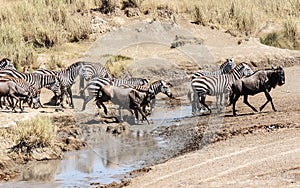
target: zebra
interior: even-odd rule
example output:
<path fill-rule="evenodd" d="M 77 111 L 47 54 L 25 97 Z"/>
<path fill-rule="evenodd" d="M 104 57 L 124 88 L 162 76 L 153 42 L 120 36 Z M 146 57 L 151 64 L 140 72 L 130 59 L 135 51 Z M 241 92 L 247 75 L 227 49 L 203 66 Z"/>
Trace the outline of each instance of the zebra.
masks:
<path fill-rule="evenodd" d="M 44 75 L 48 75 L 49 74 L 58 77 L 61 89 L 60 102 L 59 104 L 64 108 L 63 104 L 64 96 L 64 95 L 68 95 L 68 96 L 70 99 L 70 104 L 69 104 L 73 109 L 74 107 L 74 105 L 72 96 L 72 92 L 71 88 L 74 83 L 76 78 L 79 74 L 83 64 L 82 62 L 76 62 L 64 69 L 59 71 L 55 71 L 43 69 L 38 69 L 33 73 Z M 57 104 L 58 96 L 54 96 L 53 100 L 55 101 L 55 104 Z"/>
<path fill-rule="evenodd" d="M 22 73 L 12 69 L 1 69 L 0 72 L 0 77 L 3 77 L 8 76 L 16 78 L 23 79 L 28 82 L 31 86 L 36 87 L 39 93 L 40 93 L 41 89 L 45 87 L 46 88 L 52 90 L 56 96 L 60 96 L 61 94 L 61 90 L 59 81 L 57 77 L 52 75 L 48 75 L 32 73 Z"/>
<path fill-rule="evenodd" d="M 103 85 L 112 85 L 112 81 L 109 78 L 95 77 L 90 80 L 89 81 L 86 87 L 82 89 L 83 91 L 84 92 L 87 88 L 89 95 L 84 98 L 83 106 L 82 107 L 82 111 L 84 111 L 88 102 L 98 95 L 98 94 L 100 90 Z"/>
<path fill-rule="evenodd" d="M 192 80 L 199 76 L 215 76 L 228 73 L 231 69 L 233 69 L 236 65 L 233 58 L 229 59 L 225 59 L 227 60 L 221 65 L 220 64 L 220 69 L 213 72 L 206 71 L 202 71 L 202 70 L 196 72 L 191 76 Z"/>
<path fill-rule="evenodd" d="M 7 58 L 2 58 L 4 59 L 0 60 L 0 69 L 11 69 L 16 70 L 16 68 L 14 66 L 11 62 L 11 60 Z"/>
<path fill-rule="evenodd" d="M 235 80 L 242 78 L 243 76 L 247 76 L 253 74 L 253 72 L 251 68 L 246 64 L 242 63 L 238 65 L 227 74 L 212 76 L 201 76 L 196 78 L 192 80 L 191 84 L 194 94 L 194 98 L 192 104 L 192 112 L 194 113 L 196 110 L 196 104 L 199 100 L 199 97 L 201 97 L 200 103 L 207 108 L 210 112 L 211 114 L 211 109 L 205 103 L 205 96 L 208 95 L 212 96 L 216 96 L 216 100 L 218 108 L 219 110 L 219 106 L 218 101 L 220 96 L 220 101 L 222 101 L 222 97 L 225 92 L 226 94 L 231 91 L 231 86 Z"/>
<path fill-rule="evenodd" d="M 220 64 L 220 69 L 216 71 L 212 72 L 208 71 L 201 71 L 203 70 L 198 71 L 191 76 L 191 81 L 199 76 L 215 76 L 225 74 L 227 73 L 236 66 L 236 65 L 233 58 L 227 58 L 225 62 L 221 65 Z M 191 103 L 192 97 L 192 92 L 190 88 L 187 95 Z M 198 101 L 197 106 L 197 108 L 200 108 L 200 105 Z M 200 97 L 204 97 L 206 96 L 202 96 Z"/>
<path fill-rule="evenodd" d="M 112 77 L 110 73 L 108 71 L 103 65 L 99 63 L 83 62 L 82 63 L 83 65 L 79 75 L 80 75 L 80 79 L 79 90 L 82 91 L 83 91 L 84 85 L 84 81 L 88 81 L 93 78 L 96 77 L 102 78 L 101 77 L 105 78 L 112 79 Z M 84 92 L 80 92 L 80 96 L 84 98 Z"/>
<path fill-rule="evenodd" d="M 140 85 L 144 85 L 148 84 L 149 81 L 146 79 L 142 78 L 132 77 L 133 78 L 118 79 L 114 78 L 116 79 L 113 79 L 113 85 L 115 86 L 130 85 L 136 86 Z"/>
<path fill-rule="evenodd" d="M 38 90 L 35 86 L 31 86 L 28 82 L 23 79 L 16 78 L 8 76 L 5 76 L 0 78 L 1 82 L 3 80 L 9 80 L 14 82 L 21 87 L 26 91 L 29 93 L 28 100 L 27 98 L 27 102 L 29 106 L 29 107 L 34 108 L 36 109 L 40 107 L 41 104 L 40 99 L 40 94 Z M 20 106 L 22 112 L 23 110 L 22 106 L 22 102 L 20 99 Z M 13 104 L 13 101 L 10 102 Z"/>

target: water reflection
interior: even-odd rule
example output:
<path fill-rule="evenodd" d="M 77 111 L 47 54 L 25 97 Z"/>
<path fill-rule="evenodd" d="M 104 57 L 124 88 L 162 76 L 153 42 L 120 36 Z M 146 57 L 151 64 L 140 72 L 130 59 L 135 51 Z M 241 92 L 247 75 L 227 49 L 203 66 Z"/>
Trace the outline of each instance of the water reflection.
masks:
<path fill-rule="evenodd" d="M 138 126 L 131 126 L 131 130 L 120 136 L 114 136 L 107 134 L 99 124 L 92 125 L 82 124 L 84 138 L 88 141 L 88 147 L 83 150 L 66 152 L 63 160 L 56 160 L 37 162 L 30 168 L 23 171 L 21 179 L 17 182 L 9 182 L 0 185 L 0 187 L 71 187 L 75 186 L 80 187 L 90 187 L 92 183 L 108 184 L 114 181 L 118 182 L 126 173 L 131 171 L 140 167 L 142 163 L 146 161 L 149 153 L 159 151 L 159 148 L 168 147 L 161 138 L 155 138 L 149 134 L 151 130 L 150 126 L 136 125 Z M 191 111 L 189 107 L 184 107 L 174 108 L 156 109 L 154 114 L 151 117 L 158 126 L 163 126 L 173 122 L 175 117 L 180 118 L 190 115 Z"/>
<path fill-rule="evenodd" d="M 53 181 L 53 179 L 55 172 L 56 172 L 59 165 L 60 164 L 56 161 L 43 161 L 36 164 L 32 165 L 29 169 L 22 172 L 21 176 L 23 181 Z"/>

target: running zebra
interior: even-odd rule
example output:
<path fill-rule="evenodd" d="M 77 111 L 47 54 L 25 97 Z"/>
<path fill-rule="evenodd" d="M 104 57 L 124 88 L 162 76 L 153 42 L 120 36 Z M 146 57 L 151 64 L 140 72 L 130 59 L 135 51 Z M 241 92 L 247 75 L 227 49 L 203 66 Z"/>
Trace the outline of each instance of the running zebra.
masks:
<path fill-rule="evenodd" d="M 223 95 L 224 94 L 228 94 L 231 90 L 231 86 L 235 80 L 237 80 L 243 77 L 243 76 L 247 76 L 253 74 L 253 73 L 252 69 L 246 64 L 242 63 L 238 65 L 227 74 L 220 75 L 214 76 L 201 76 L 196 78 L 192 80 L 191 84 L 194 94 L 194 98 L 192 104 L 192 110 L 193 114 L 197 109 L 196 108 L 198 100 L 199 102 L 199 97 L 201 98 L 200 103 L 204 106 L 211 112 L 211 109 L 205 103 L 205 96 L 208 95 L 212 96 L 216 96 L 216 100 L 218 108 L 219 110 L 219 104 L 218 102 L 220 97 L 220 103 L 221 103 Z"/>
<path fill-rule="evenodd" d="M 112 77 L 110 73 L 108 71 L 102 64 L 98 63 L 82 62 L 83 65 L 81 70 L 80 73 L 80 86 L 79 90 L 82 91 L 83 91 L 84 85 L 84 81 L 88 81 L 93 78 L 95 77 L 112 79 Z M 80 96 L 84 98 L 84 92 L 80 92 Z"/>
<path fill-rule="evenodd" d="M 41 89 L 45 87 L 46 88 L 52 90 L 56 96 L 60 96 L 61 94 L 61 90 L 59 81 L 56 76 L 50 75 L 45 75 L 33 73 L 22 73 L 15 70 L 9 69 L 1 69 L 0 72 L 0 77 L 4 77 L 8 76 L 16 78 L 23 79 L 29 83 L 32 87 L 36 87 L 39 93 L 40 93 Z"/>
<path fill-rule="evenodd" d="M 148 84 L 149 81 L 147 79 L 141 78 L 131 77 L 133 78 L 117 79 L 113 79 L 113 85 L 115 86 L 130 85 L 135 86 L 139 86 Z"/>
<path fill-rule="evenodd" d="M 5 76 L 0 78 L 1 81 L 4 80 L 6 81 L 9 80 L 14 82 L 21 87 L 27 92 L 29 93 L 29 95 L 26 101 L 28 104 L 30 108 L 34 108 L 36 109 L 40 107 L 41 105 L 40 98 L 40 94 L 37 88 L 33 86 L 31 86 L 28 82 L 23 79 L 16 78 L 8 76 Z M 22 101 L 21 99 L 19 105 L 21 110 L 22 112 L 24 108 L 22 108 Z M 12 101 L 9 102 L 14 106 L 14 102 Z"/>
<path fill-rule="evenodd" d="M 84 111 L 88 102 L 98 95 L 98 93 L 100 90 L 102 86 L 107 85 L 112 85 L 112 83 L 110 79 L 108 78 L 103 78 L 95 77 L 90 80 L 89 81 L 86 87 L 82 89 L 83 93 L 87 88 L 89 94 L 84 99 L 83 105 L 82 107 L 82 111 Z"/>
<path fill-rule="evenodd" d="M 215 76 L 225 74 L 227 73 L 235 67 L 236 65 L 233 58 L 229 59 L 225 59 L 227 60 L 221 65 L 220 64 L 220 69 L 216 71 L 212 72 L 208 71 L 201 71 L 203 70 L 198 71 L 191 76 L 192 80 L 200 76 Z M 191 103 L 192 97 L 192 93 L 191 88 L 188 92 L 187 96 Z M 197 104 L 197 108 L 201 109 L 199 102 Z M 204 97 L 206 96 L 202 96 L 200 97 Z"/>
<path fill-rule="evenodd" d="M 166 82 L 162 80 L 158 80 L 150 84 L 144 85 L 129 85 L 127 86 L 135 89 L 138 91 L 142 92 L 146 92 L 151 95 L 150 112 L 151 112 L 155 105 L 156 101 L 156 97 L 155 97 L 158 93 L 162 93 L 166 95 L 170 98 L 174 97 L 173 96 L 170 87 L 172 87 L 172 85 L 171 84 Z"/>
<path fill-rule="evenodd" d="M 208 71 L 201 71 L 203 70 L 198 71 L 191 76 L 192 80 L 199 76 L 215 76 L 225 74 L 227 73 L 235 67 L 236 65 L 233 58 L 229 59 L 226 59 L 226 63 L 225 61 L 221 66 L 220 64 L 220 69 L 216 71 L 212 72 Z"/>
<path fill-rule="evenodd" d="M 70 104 L 69 104 L 73 109 L 74 107 L 74 105 L 72 96 L 72 92 L 71 88 L 72 86 L 75 82 L 76 77 L 78 76 L 80 71 L 82 67 L 82 62 L 78 62 L 74 63 L 65 69 L 64 70 L 56 71 L 49 70 L 43 69 L 39 69 L 35 71 L 34 72 L 34 73 L 44 75 L 52 75 L 58 77 L 61 89 L 61 92 L 59 105 L 60 105 L 64 108 L 63 104 L 64 96 L 64 95 L 68 95 L 68 96 L 70 99 Z M 57 96 L 53 96 L 56 98 L 52 99 L 56 102 L 54 103 L 57 104 L 58 98 Z"/>
<path fill-rule="evenodd" d="M 0 69 L 11 69 L 16 70 L 16 69 L 13 64 L 12 64 L 10 59 L 7 58 L 3 58 L 0 62 Z"/>

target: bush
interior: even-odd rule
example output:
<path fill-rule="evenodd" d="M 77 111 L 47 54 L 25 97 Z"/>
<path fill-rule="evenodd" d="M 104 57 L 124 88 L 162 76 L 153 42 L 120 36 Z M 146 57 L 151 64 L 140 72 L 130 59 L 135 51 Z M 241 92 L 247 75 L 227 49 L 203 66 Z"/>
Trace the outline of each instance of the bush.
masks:
<path fill-rule="evenodd" d="M 34 148 L 38 148 L 52 146 L 55 144 L 57 129 L 57 127 L 53 125 L 51 120 L 50 118 L 46 116 L 42 116 L 38 115 L 38 116 L 28 120 L 18 122 L 16 127 L 14 128 L 15 136 L 14 140 L 17 143 L 13 150 L 17 150 L 23 148 L 21 147 L 26 147 L 28 152 L 32 149 Z"/>

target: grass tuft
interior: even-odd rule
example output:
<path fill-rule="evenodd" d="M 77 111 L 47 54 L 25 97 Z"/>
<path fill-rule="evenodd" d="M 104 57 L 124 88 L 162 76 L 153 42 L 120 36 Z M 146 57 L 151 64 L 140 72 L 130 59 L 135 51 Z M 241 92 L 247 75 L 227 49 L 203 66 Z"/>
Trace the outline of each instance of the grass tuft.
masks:
<path fill-rule="evenodd" d="M 113 56 L 109 59 L 107 61 L 104 66 L 105 66 L 108 71 L 113 75 L 116 76 L 120 76 L 120 75 L 132 61 L 132 58 L 130 57 L 125 56 L 121 55 L 117 55 Z"/>
<path fill-rule="evenodd" d="M 56 139 L 57 127 L 53 125 L 51 120 L 50 117 L 37 115 L 39 116 L 37 116 L 28 120 L 18 122 L 16 127 L 14 128 L 15 136 L 14 140 L 17 146 L 19 145 L 23 147 L 27 147 L 30 150 L 34 148 L 46 147 L 53 146 L 55 143 Z"/>

